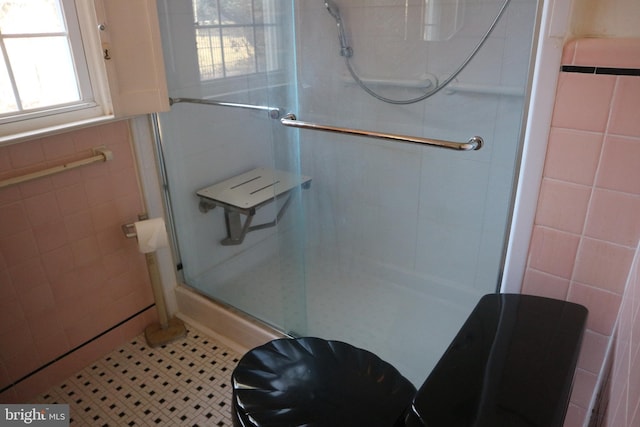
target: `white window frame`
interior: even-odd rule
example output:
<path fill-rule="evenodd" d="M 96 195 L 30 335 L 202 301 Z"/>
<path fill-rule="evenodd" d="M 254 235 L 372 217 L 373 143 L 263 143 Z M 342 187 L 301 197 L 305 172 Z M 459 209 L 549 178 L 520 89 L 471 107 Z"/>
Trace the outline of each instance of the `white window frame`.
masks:
<path fill-rule="evenodd" d="M 229 62 L 225 57 L 226 50 L 222 47 L 225 43 L 224 31 L 232 29 L 250 29 L 254 40 L 254 49 L 255 47 L 256 35 L 260 29 L 277 29 L 279 23 L 275 22 L 270 23 L 258 22 L 256 19 L 255 10 L 252 10 L 250 19 L 243 23 L 230 23 L 224 22 L 220 19 L 218 23 L 207 24 L 201 23 L 196 19 L 195 25 L 196 35 L 198 30 L 208 30 L 213 33 L 208 38 L 218 41 L 221 47 L 221 60 L 218 65 L 221 69 L 221 75 L 213 77 L 203 77 L 202 72 L 199 54 L 198 57 L 198 63 L 200 71 L 200 80 L 203 83 L 219 80 L 232 79 L 235 77 L 244 78 L 276 71 L 281 67 L 280 61 L 275 57 L 269 57 L 264 58 L 266 64 L 259 64 L 261 59 L 257 57 L 255 51 L 252 59 L 253 65 L 253 70 L 249 72 L 237 74 L 228 74 L 231 72 Z M 264 15 L 274 15 L 274 13 L 267 2 L 264 11 Z M 226 0 L 215 0 L 218 5 L 218 12 L 222 8 L 221 4 Z M 269 31 L 265 31 L 265 37 L 269 38 Z M 252 6 L 255 7 L 256 0 L 252 0 Z M 274 64 L 279 68 L 269 69 L 274 66 L 269 64 Z M 277 36 L 273 42 L 278 43 Z M 261 70 L 261 65 L 266 69 Z M 198 45 L 198 52 L 201 50 Z M 213 50 L 209 50 L 213 55 Z"/>
<path fill-rule="evenodd" d="M 113 119 L 113 110 L 109 93 L 108 81 L 99 37 L 96 22 L 96 11 L 92 1 L 80 0 L 60 0 L 64 10 L 64 14 L 70 39 L 72 39 L 72 50 L 83 98 L 81 101 L 65 106 L 61 106 L 18 114 L 9 119 L 0 119 L 0 145 L 5 145 L 78 127 L 86 126 L 108 120 Z"/>
<path fill-rule="evenodd" d="M 284 61 L 280 50 L 281 46 L 271 52 L 269 57 L 265 58 L 267 62 L 278 64 L 278 68 L 270 70 L 260 70 L 247 74 L 233 75 L 210 79 L 202 79 L 199 60 L 196 57 L 196 70 L 198 74 L 198 83 L 209 96 L 227 96 L 246 92 L 247 88 L 259 89 L 273 86 L 279 84 L 286 84 L 286 74 L 283 68 Z M 276 16 L 276 21 L 269 23 L 263 26 L 272 28 L 272 31 L 281 31 L 281 23 Z M 276 1 L 274 0 L 266 5 L 265 13 L 275 16 L 278 14 L 274 10 Z M 254 21 L 251 23 L 241 24 L 237 27 L 254 28 L 258 28 L 264 25 Z M 219 23 L 209 26 L 213 28 L 231 28 L 237 25 L 232 25 Z M 282 36 L 276 36 L 276 43 L 283 43 Z M 199 27 L 194 18 L 194 30 L 198 28 L 205 28 L 208 26 Z M 219 0 L 221 4 L 225 0 Z"/>

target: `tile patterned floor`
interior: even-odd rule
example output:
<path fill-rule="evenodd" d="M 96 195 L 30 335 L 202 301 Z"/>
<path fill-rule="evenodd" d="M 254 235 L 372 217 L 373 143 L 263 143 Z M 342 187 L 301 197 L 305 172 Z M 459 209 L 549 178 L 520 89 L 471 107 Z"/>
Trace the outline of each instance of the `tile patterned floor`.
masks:
<path fill-rule="evenodd" d="M 160 347 L 150 349 L 142 335 L 87 367 L 38 398 L 34 403 L 65 403 L 70 405 L 71 426 L 231 426 L 230 409 L 231 390 L 230 383 L 231 372 L 241 356 L 192 328 L 188 328 L 188 338 Z"/>

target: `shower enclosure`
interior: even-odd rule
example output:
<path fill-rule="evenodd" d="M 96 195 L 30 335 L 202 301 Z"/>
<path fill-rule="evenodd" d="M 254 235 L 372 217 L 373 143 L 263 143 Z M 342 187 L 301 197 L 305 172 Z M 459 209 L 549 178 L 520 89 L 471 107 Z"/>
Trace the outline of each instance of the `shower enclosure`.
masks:
<path fill-rule="evenodd" d="M 179 275 L 186 287 L 244 312 L 288 334 L 342 340 L 377 353 L 418 385 L 424 380 L 481 295 L 497 291 L 501 277 L 521 146 L 538 3 L 533 0 L 394 0 L 371 2 L 340 0 L 158 0 L 172 109 L 157 118 Z M 472 139 L 476 135 L 485 140 L 480 150 Z"/>

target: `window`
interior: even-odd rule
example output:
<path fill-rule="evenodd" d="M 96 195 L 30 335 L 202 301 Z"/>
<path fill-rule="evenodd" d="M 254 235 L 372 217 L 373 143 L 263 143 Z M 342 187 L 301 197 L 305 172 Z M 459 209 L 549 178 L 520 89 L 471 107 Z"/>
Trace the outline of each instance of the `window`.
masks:
<path fill-rule="evenodd" d="M 0 144 L 10 143 L 110 120 L 168 110 L 169 105 L 160 38 L 156 0 L 0 0 Z"/>
<path fill-rule="evenodd" d="M 0 47 L 2 51 L 0 58 L 0 123 L 5 123 L 58 113 L 84 107 L 93 102 L 91 87 L 74 7 L 63 0 L 0 0 Z"/>
<path fill-rule="evenodd" d="M 240 76 L 246 76 L 279 70 L 280 64 L 277 53 L 279 44 L 277 26 L 277 16 L 272 0 L 192 0 L 195 20 L 195 31 L 198 62 L 201 82 Z"/>
<path fill-rule="evenodd" d="M 90 25 L 95 27 L 95 12 L 76 8 L 75 0 L 0 0 L 0 143 L 29 137 L 51 129 L 59 129 L 70 124 L 108 117 L 108 112 L 96 93 L 101 93 L 104 84 L 95 68 L 96 60 L 88 61 L 87 52 L 92 52 L 83 43 L 79 16 L 94 16 Z M 94 55 L 100 55 L 100 51 L 94 48 Z"/>

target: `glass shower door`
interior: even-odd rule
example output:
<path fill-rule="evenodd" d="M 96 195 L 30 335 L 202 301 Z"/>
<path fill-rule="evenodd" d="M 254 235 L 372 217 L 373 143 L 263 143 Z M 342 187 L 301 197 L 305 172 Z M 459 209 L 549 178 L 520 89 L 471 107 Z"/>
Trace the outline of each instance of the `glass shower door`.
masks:
<path fill-rule="evenodd" d="M 419 385 L 426 377 L 482 294 L 496 292 L 500 280 L 520 149 L 537 6 L 535 1 L 407 1 L 357 2 L 298 1 L 298 38 L 299 120 L 338 127 L 463 142 L 478 134 L 486 141 L 481 150 L 464 152 L 313 130 L 300 130 L 301 169 L 314 177 L 314 186 L 305 200 L 306 248 L 307 334 L 346 341 L 377 353 Z"/>
<path fill-rule="evenodd" d="M 196 291 L 259 319 L 284 331 L 306 331 L 301 216 L 301 200 L 309 183 L 283 188 L 283 178 L 301 176 L 297 146 L 277 120 L 280 113 L 273 108 L 293 109 L 296 103 L 293 41 L 292 2 L 277 0 L 161 0 L 158 4 L 170 97 L 173 101 L 171 111 L 160 115 L 159 122 L 176 245 L 180 255 L 179 272 L 184 283 Z"/>
<path fill-rule="evenodd" d="M 496 292 L 502 269 L 526 109 L 532 41 L 536 28 L 537 2 L 529 0 L 423 0 L 360 2 L 341 0 L 159 0 L 159 6 L 172 110 L 159 118 L 183 281 L 195 290 L 294 335 L 309 335 L 346 341 L 382 356 L 416 384 L 423 381 L 482 294 Z M 198 193 L 258 168 L 309 177 L 310 183 L 279 196 L 278 184 L 268 185 L 271 200 L 256 207 L 250 226 L 277 223 L 244 233 L 248 213 L 211 193 Z M 295 123 L 466 143 L 475 134 L 486 140 L 480 151 L 459 151 L 315 129 L 294 129 L 280 124 L 286 113 L 295 113 Z M 280 108 L 278 113 L 242 108 L 237 104 Z M 193 103 L 192 99 L 232 103 L 236 106 Z"/>

